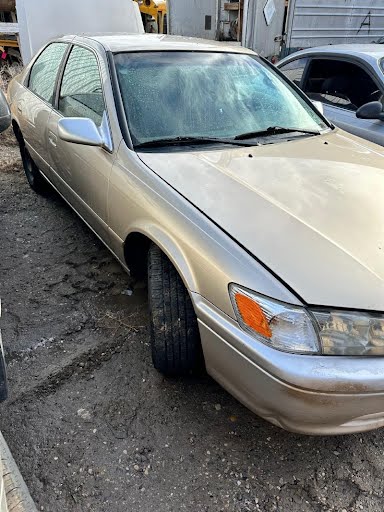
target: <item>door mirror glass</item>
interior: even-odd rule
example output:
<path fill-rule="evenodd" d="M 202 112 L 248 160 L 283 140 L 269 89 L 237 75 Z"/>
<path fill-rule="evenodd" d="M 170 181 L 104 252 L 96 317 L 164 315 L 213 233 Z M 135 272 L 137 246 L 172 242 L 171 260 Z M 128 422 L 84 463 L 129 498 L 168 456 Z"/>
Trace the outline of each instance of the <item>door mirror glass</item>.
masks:
<path fill-rule="evenodd" d="M 362 119 L 366 119 L 379 120 L 384 121 L 383 106 L 381 102 L 377 101 L 373 101 L 363 105 L 358 109 L 356 113 L 356 117 Z"/>
<path fill-rule="evenodd" d="M 104 143 L 103 138 L 94 121 L 88 118 L 61 118 L 58 123 L 58 135 L 61 140 L 72 143 L 90 146 L 96 146 L 103 147 Z"/>
<path fill-rule="evenodd" d="M 319 101 L 313 100 L 312 101 L 312 102 L 316 109 L 323 115 L 324 115 L 324 112 L 323 103 Z"/>
<path fill-rule="evenodd" d="M 11 117 L 9 107 L 6 99 L 4 94 L 0 89 L 0 133 L 4 131 L 10 126 L 11 122 Z"/>

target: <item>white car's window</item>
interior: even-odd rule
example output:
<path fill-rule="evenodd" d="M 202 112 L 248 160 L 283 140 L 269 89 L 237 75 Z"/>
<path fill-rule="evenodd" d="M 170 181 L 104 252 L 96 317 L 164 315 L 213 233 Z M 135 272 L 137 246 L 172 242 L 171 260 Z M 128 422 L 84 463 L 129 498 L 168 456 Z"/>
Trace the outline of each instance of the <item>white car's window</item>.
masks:
<path fill-rule="evenodd" d="M 302 78 L 306 65 L 308 61 L 308 58 L 301 58 L 290 62 L 278 68 L 284 73 L 285 77 L 286 76 L 298 86 L 300 86 Z"/>
<path fill-rule="evenodd" d="M 313 59 L 310 66 L 304 90 L 311 99 L 320 101 L 326 104 L 332 105 L 352 111 L 356 111 L 361 106 L 372 101 L 382 101 L 383 94 L 379 87 L 363 68 L 353 63 L 337 59 Z"/>
<path fill-rule="evenodd" d="M 103 115 L 105 108 L 102 85 L 98 63 L 95 54 L 91 51 L 82 47 L 74 46 L 69 56 L 64 72 L 59 95 L 59 111 L 66 117 L 82 117 L 92 119 L 97 125 L 101 124 Z"/>
<path fill-rule="evenodd" d="M 327 127 L 315 110 L 274 71 L 256 57 L 244 54 L 193 52 L 146 52 L 144 53 L 122 53 L 115 56 L 116 68 L 127 117 L 134 144 L 139 144 L 156 139 L 176 137 L 233 137 L 246 132 L 260 131 L 272 127 L 292 127 L 319 132 Z"/>
<path fill-rule="evenodd" d="M 54 91 L 58 72 L 62 59 L 67 48 L 67 44 L 63 43 L 52 43 L 42 52 L 33 65 L 30 74 L 28 88 L 44 100 L 51 104 L 52 104 Z"/>

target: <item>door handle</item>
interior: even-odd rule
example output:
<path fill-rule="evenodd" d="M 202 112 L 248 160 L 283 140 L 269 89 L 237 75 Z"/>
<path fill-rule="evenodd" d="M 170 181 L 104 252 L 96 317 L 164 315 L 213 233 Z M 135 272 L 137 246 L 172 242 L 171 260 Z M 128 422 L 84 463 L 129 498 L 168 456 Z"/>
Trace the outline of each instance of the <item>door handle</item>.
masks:
<path fill-rule="evenodd" d="M 57 147 L 57 137 L 54 133 L 50 132 L 49 133 L 48 138 L 49 142 L 53 147 Z"/>
<path fill-rule="evenodd" d="M 18 104 L 17 107 L 18 112 L 21 114 L 22 112 L 22 108 L 20 104 Z"/>

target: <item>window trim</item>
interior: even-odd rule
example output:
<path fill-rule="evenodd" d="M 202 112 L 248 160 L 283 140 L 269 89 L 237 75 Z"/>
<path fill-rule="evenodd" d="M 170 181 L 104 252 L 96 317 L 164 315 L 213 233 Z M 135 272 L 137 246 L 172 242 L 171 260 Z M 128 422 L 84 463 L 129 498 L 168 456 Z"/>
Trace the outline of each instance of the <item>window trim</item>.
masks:
<path fill-rule="evenodd" d="M 106 119 L 111 141 L 112 141 L 111 150 L 105 148 L 101 148 L 110 153 L 113 153 L 114 149 L 113 137 L 111 127 L 108 104 L 102 77 L 101 57 L 98 51 L 87 43 L 73 41 L 69 43 L 69 48 L 61 63 L 61 66 L 58 73 L 54 98 L 54 105 L 51 106 L 55 112 L 60 118 L 64 118 L 64 116 L 58 107 L 59 101 L 59 96 L 65 71 L 68 61 L 72 51 L 76 46 L 88 50 L 95 56 L 98 68 L 104 103 Z M 108 66 L 107 65 L 108 77 L 111 81 L 111 74 Z"/>
<path fill-rule="evenodd" d="M 65 58 L 68 51 L 68 48 L 71 44 L 67 41 L 54 40 L 50 42 L 45 46 L 41 50 L 35 57 L 31 63 L 26 77 L 24 81 L 25 87 L 33 94 L 47 105 L 52 108 L 54 104 L 55 100 L 56 92 L 57 81 L 63 61 Z M 49 102 L 34 91 L 30 88 L 30 84 L 31 74 L 34 67 L 36 63 L 40 57 L 49 46 L 54 44 L 63 44 L 67 47 L 64 52 L 60 62 L 54 83 L 54 87 L 52 97 L 53 100 L 52 103 Z"/>
<path fill-rule="evenodd" d="M 304 90 L 306 86 L 308 79 L 311 66 L 314 60 L 329 60 L 344 61 L 355 65 L 359 67 L 365 71 L 373 81 L 384 96 L 384 89 L 382 85 L 378 81 L 375 73 L 373 68 L 367 63 L 364 60 L 354 56 L 345 56 L 341 54 L 334 54 L 330 55 L 326 53 L 320 53 L 318 54 L 313 54 L 309 55 L 309 59 L 304 77 L 304 73 L 301 88 L 302 86 L 304 94 L 308 94 Z M 335 108 L 340 110 L 344 112 L 350 112 L 355 114 L 357 112 L 338 105 L 329 104 L 323 103 L 328 107 Z"/>
<path fill-rule="evenodd" d="M 55 111 L 63 117 L 65 117 L 59 109 L 59 97 L 63 81 L 64 76 L 68 62 L 72 52 L 75 47 L 79 47 L 89 51 L 96 57 L 96 59 L 100 80 L 100 84 L 102 89 L 105 111 L 107 111 L 107 106 L 106 97 L 103 84 L 101 68 L 97 52 L 92 48 L 82 44 L 72 43 L 70 49 L 65 57 L 67 57 L 62 62 L 62 66 L 59 71 L 58 76 L 57 85 L 55 93 L 54 104 L 53 104 Z"/>
<path fill-rule="evenodd" d="M 127 146 L 130 150 L 134 151 L 128 120 L 125 111 L 122 98 L 122 95 L 118 79 L 115 62 L 114 56 L 115 54 L 110 51 L 107 53 L 107 57 L 108 65 L 111 81 L 115 106 L 119 125 L 122 136 Z"/>

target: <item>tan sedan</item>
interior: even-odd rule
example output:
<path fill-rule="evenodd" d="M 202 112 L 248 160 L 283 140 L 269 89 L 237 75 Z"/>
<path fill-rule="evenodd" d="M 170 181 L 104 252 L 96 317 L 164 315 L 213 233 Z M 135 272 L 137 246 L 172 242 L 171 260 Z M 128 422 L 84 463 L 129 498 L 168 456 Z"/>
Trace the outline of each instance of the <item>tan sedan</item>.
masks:
<path fill-rule="evenodd" d="M 271 65 L 251 51 L 199 40 L 153 35 L 100 35 L 93 37 L 65 37 L 49 44 L 10 85 L 9 94 L 14 129 L 19 142 L 27 179 L 34 190 L 44 194 L 49 186 L 55 188 L 134 276 L 148 276 L 153 361 L 156 368 L 166 374 L 190 373 L 205 365 L 208 373 L 257 414 L 284 428 L 303 433 L 329 434 L 363 431 L 384 425 L 384 156 L 382 148 L 333 128 L 300 90 Z"/>

